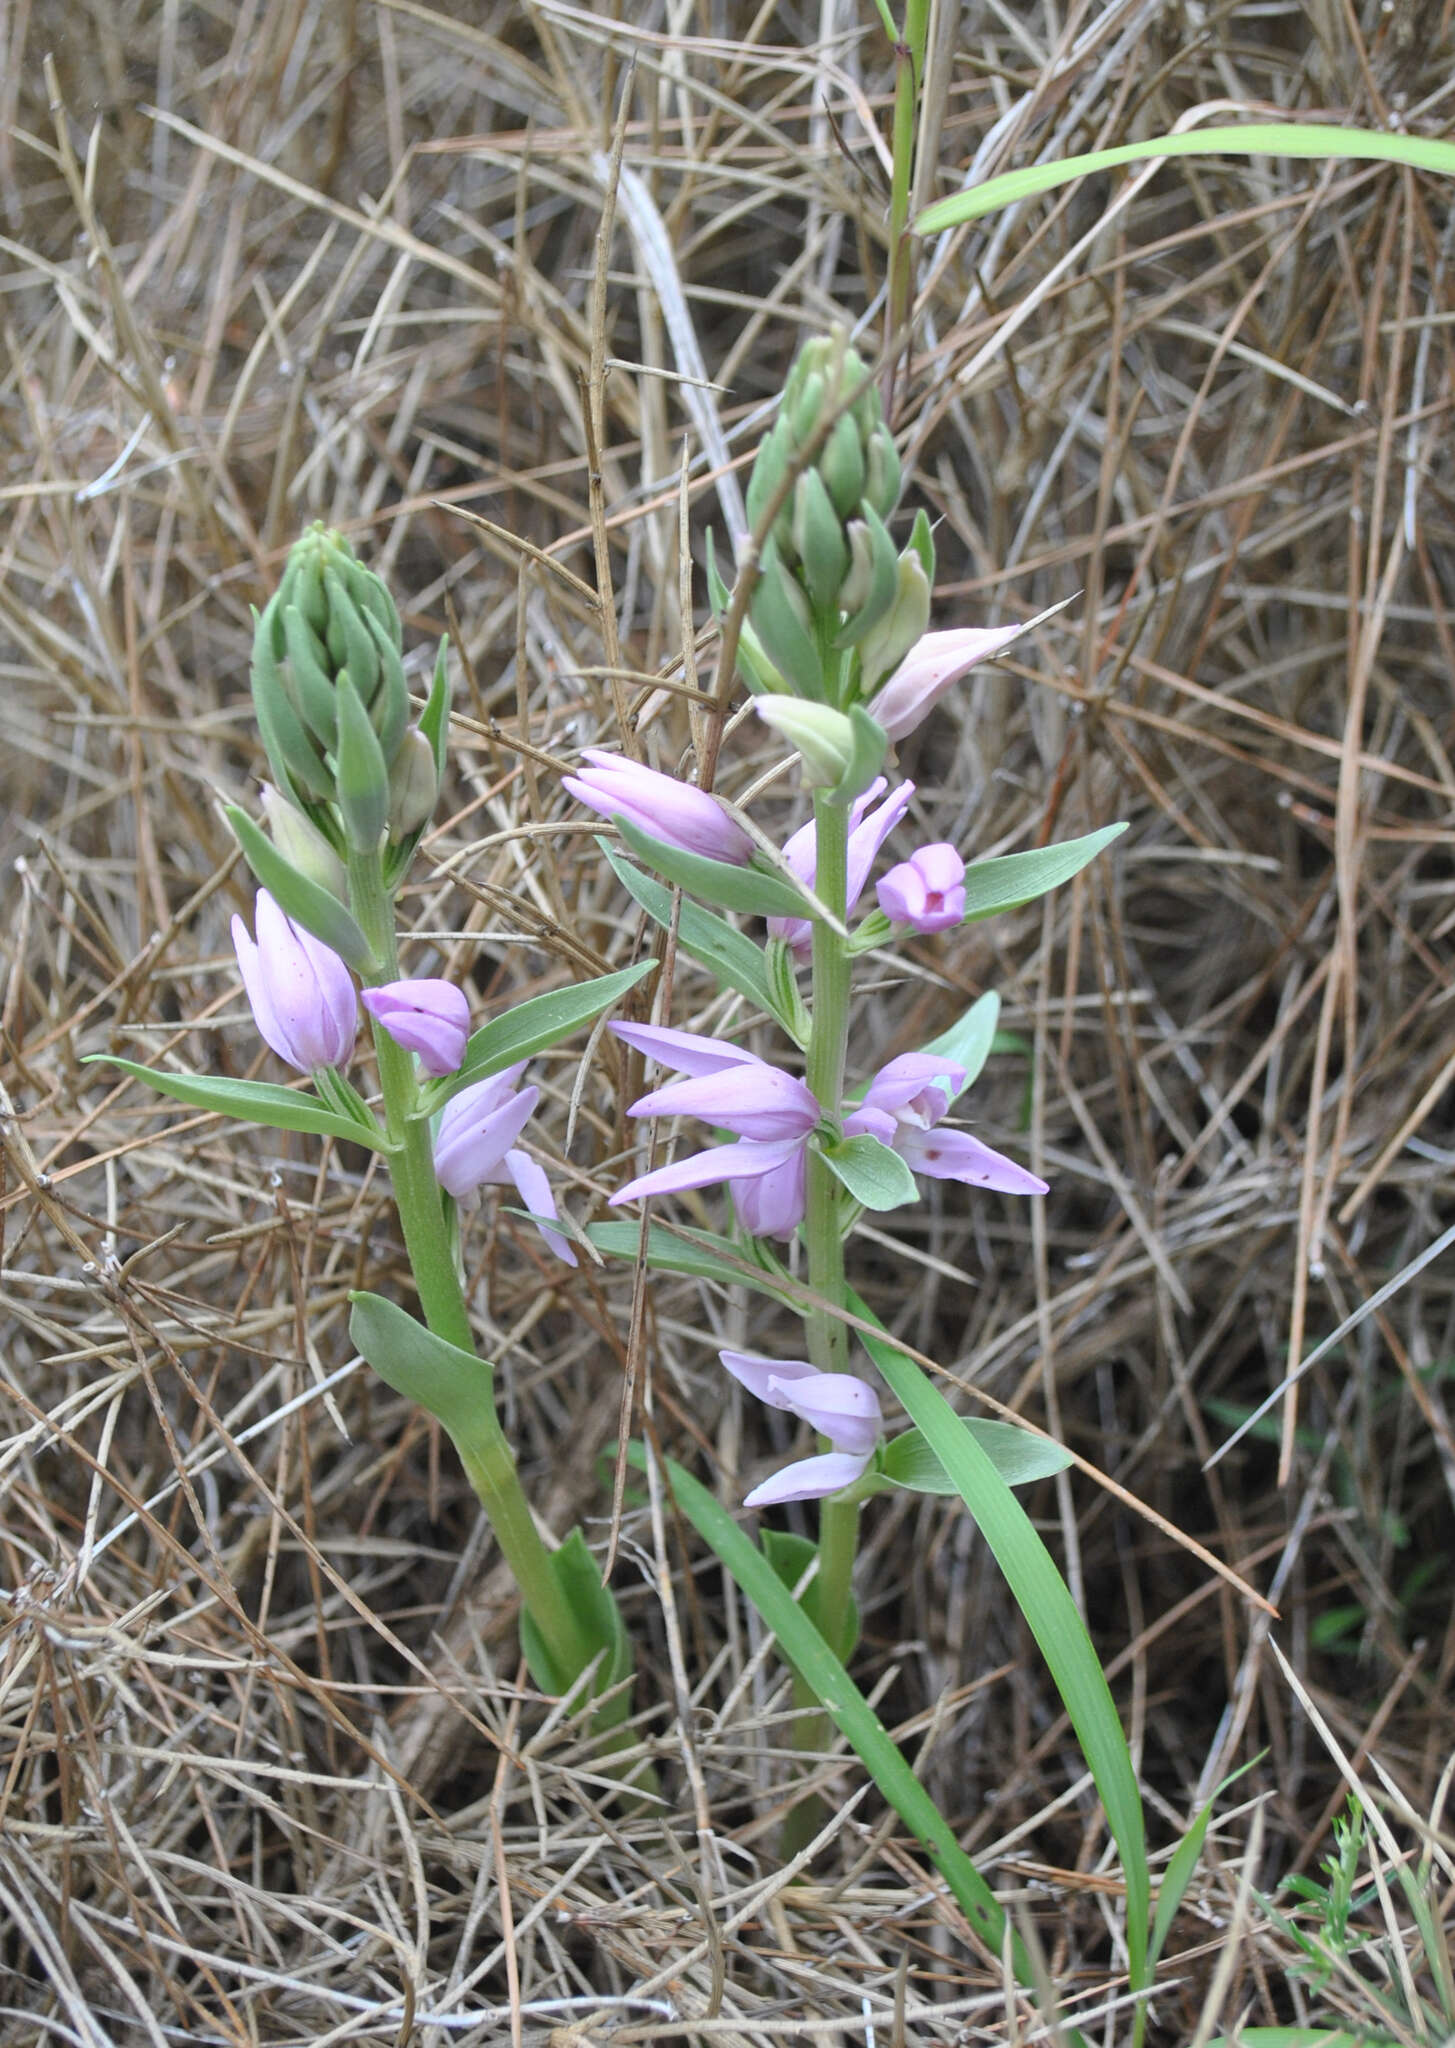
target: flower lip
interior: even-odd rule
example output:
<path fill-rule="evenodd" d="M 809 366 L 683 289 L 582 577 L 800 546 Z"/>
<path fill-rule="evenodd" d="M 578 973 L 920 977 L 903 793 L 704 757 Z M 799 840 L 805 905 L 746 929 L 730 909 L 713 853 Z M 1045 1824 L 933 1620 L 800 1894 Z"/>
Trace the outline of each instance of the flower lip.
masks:
<path fill-rule="evenodd" d="M 1015 1195 L 1043 1195 L 1049 1192 L 1049 1185 L 1025 1168 L 965 1132 L 940 1129 L 928 1131 L 910 1129 L 902 1125 L 895 1146 L 912 1170 L 933 1178 L 958 1180 L 966 1184 Z"/>
<path fill-rule="evenodd" d="M 891 1060 L 872 1078 L 856 1114 L 867 1111 L 887 1113 L 897 1121 L 925 1128 L 938 1122 L 946 1113 L 955 1095 L 965 1086 L 966 1070 L 959 1063 L 928 1053 L 908 1053 Z"/>
<path fill-rule="evenodd" d="M 853 1483 L 867 1469 L 882 1430 L 883 1418 L 878 1392 L 872 1384 L 847 1373 L 821 1373 L 805 1360 L 774 1360 L 760 1354 L 724 1350 L 719 1353 L 722 1364 L 748 1391 L 768 1405 L 796 1414 L 829 1440 L 831 1451 L 791 1463 L 747 1494 L 744 1505 L 759 1506 L 828 1496 Z"/>
<path fill-rule="evenodd" d="M 458 1070 L 464 1055 L 469 1033 L 469 1003 L 462 990 L 443 979 L 409 978 L 363 991 L 363 1005 L 395 1042 L 405 1049 L 417 1053 L 426 1071 L 436 1078 Z"/>
<path fill-rule="evenodd" d="M 877 884 L 878 905 L 892 923 L 908 927 L 921 934 L 931 934 L 961 923 L 965 912 L 964 863 L 956 849 L 944 841 L 920 848 L 906 861 L 891 869 Z"/>
<path fill-rule="evenodd" d="M 687 852 L 736 865 L 746 865 L 754 849 L 752 839 L 714 795 L 620 755 L 593 748 L 582 750 L 587 767 L 563 778 L 563 787 L 580 803 L 608 817 L 622 816 L 650 836 Z"/>
<path fill-rule="evenodd" d="M 357 1029 L 357 999 L 348 968 L 336 953 L 287 917 L 268 890 L 259 890 L 255 902 L 256 941 L 249 935 L 241 917 L 233 916 L 231 930 L 241 976 L 261 1036 L 274 1053 L 301 1072 L 344 1065 L 351 1053 Z"/>

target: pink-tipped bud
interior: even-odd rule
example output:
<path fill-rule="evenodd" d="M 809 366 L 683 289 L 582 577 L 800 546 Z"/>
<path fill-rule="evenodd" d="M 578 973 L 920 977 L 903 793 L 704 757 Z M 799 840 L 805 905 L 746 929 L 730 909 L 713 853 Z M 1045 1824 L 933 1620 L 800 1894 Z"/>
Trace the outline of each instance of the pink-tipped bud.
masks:
<path fill-rule="evenodd" d="M 469 1004 L 461 989 L 441 979 L 420 978 L 403 980 L 363 991 L 363 1005 L 397 1044 L 418 1054 L 425 1071 L 437 1077 L 459 1070 L 469 1035 Z"/>
<path fill-rule="evenodd" d="M 879 906 L 892 923 L 926 935 L 947 929 L 962 921 L 965 912 L 964 863 L 954 846 L 941 842 L 918 849 L 909 859 L 890 870 L 876 885 Z"/>
<path fill-rule="evenodd" d="M 241 917 L 233 916 L 231 930 L 243 982 L 261 1036 L 278 1057 L 302 1072 L 344 1065 L 352 1050 L 357 1030 L 357 999 L 349 970 L 337 954 L 288 918 L 267 890 L 258 891 L 255 907 L 256 942 L 248 933 Z"/>
<path fill-rule="evenodd" d="M 713 795 L 626 758 L 595 748 L 583 750 L 588 766 L 575 775 L 563 778 L 563 786 L 582 804 L 609 818 L 621 817 L 654 838 L 688 852 L 736 865 L 745 865 L 753 852 L 753 840 Z"/>

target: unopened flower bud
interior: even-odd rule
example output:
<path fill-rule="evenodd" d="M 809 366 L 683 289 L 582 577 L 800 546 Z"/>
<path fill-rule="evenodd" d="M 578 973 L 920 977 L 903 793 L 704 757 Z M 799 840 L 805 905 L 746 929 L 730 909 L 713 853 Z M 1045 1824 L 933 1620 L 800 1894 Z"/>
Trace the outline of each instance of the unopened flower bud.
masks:
<path fill-rule="evenodd" d="M 582 751 L 588 766 L 563 779 L 563 787 L 582 804 L 610 818 L 622 818 L 654 838 L 690 853 L 735 865 L 746 865 L 754 849 L 752 839 L 715 796 L 642 764 L 593 747 Z"/>
<path fill-rule="evenodd" d="M 255 907 L 256 941 L 249 935 L 241 917 L 233 916 L 231 930 L 243 982 L 261 1036 L 279 1057 L 305 1074 L 323 1066 L 339 1067 L 349 1059 L 357 1029 L 357 1000 L 348 969 L 337 954 L 287 917 L 267 890 L 258 891 Z"/>
<path fill-rule="evenodd" d="M 470 1012 L 467 998 L 457 986 L 441 979 L 414 978 L 365 989 L 361 1000 L 367 1010 L 398 1045 L 417 1054 L 426 1072 L 436 1077 L 457 1071 L 463 1059 L 469 1035 Z"/>
<path fill-rule="evenodd" d="M 808 788 L 832 788 L 842 780 L 855 753 L 855 732 L 849 717 L 825 704 L 781 696 L 764 696 L 756 698 L 754 707 L 763 720 L 783 735 L 801 754 L 804 768 L 803 781 Z"/>
<path fill-rule="evenodd" d="M 898 559 L 894 600 L 884 617 L 866 634 L 860 644 L 861 684 L 866 696 L 871 695 L 899 664 L 925 633 L 930 615 L 931 588 L 918 554 L 908 548 Z"/>
<path fill-rule="evenodd" d="M 347 874 L 343 863 L 329 841 L 313 822 L 270 784 L 264 783 L 261 789 L 261 806 L 273 841 L 292 867 L 343 902 L 348 900 Z"/>
<path fill-rule="evenodd" d="M 811 468 L 800 475 L 794 488 L 791 539 L 813 604 L 823 611 L 832 606 L 849 567 L 849 550 L 841 521 L 821 475 Z"/>
<path fill-rule="evenodd" d="M 389 784 L 388 835 L 393 842 L 403 840 L 423 826 L 432 814 L 438 797 L 439 779 L 433 746 L 416 724 L 407 731 L 390 771 Z"/>

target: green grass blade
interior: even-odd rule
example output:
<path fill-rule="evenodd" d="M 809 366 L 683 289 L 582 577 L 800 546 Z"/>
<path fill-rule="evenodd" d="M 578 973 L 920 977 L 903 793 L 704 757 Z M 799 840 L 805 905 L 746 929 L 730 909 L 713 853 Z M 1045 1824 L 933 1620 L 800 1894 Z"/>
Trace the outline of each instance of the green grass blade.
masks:
<path fill-rule="evenodd" d="M 1145 1987 L 1150 1916 L 1150 1879 L 1139 1790 L 1120 1720 L 1103 1672 L 1080 1615 L 1048 1550 L 995 1466 L 930 1379 L 886 1336 L 881 1340 L 859 1332 L 871 1359 L 944 1465 L 956 1489 L 984 1535 L 1046 1659 L 1097 1786 L 1122 1861 L 1127 1900 L 1127 1942 L 1132 1988 Z M 872 1326 L 876 1321 L 865 1304 L 851 1293 L 847 1306 Z"/>
<path fill-rule="evenodd" d="M 917 216 L 911 226 L 918 235 L 934 234 L 1091 174 L 1150 159 L 1196 155 L 1260 155 L 1384 161 L 1455 177 L 1455 144 L 1429 138 L 1315 124 L 1270 123 L 1213 128 L 1150 139 L 1006 172 L 966 191 L 933 203 Z"/>
<path fill-rule="evenodd" d="M 1005 1936 L 1005 1916 L 998 1902 L 869 1704 L 766 1557 L 713 1495 L 673 1460 L 662 1461 L 676 1502 L 775 1634 L 783 1651 L 855 1750 L 890 1804 L 925 1846 L 973 1928 L 993 1954 L 1000 1955 Z M 637 1470 L 645 1470 L 645 1454 L 640 1444 L 632 1444 L 628 1456 Z M 1028 1961 L 1017 1938 L 1013 1945 L 1018 1973 L 1028 1973 Z"/>

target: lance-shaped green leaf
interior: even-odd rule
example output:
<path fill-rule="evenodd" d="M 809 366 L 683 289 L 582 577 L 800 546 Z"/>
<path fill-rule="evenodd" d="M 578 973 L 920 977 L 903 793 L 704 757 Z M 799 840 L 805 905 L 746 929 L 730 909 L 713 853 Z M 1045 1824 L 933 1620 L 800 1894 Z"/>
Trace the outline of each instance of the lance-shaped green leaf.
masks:
<path fill-rule="evenodd" d="M 487 1494 L 490 1488 L 489 1470 L 499 1432 L 494 1412 L 493 1365 L 434 1333 L 400 1306 L 377 1294 L 361 1291 L 351 1293 L 350 1339 L 372 1369 L 395 1391 L 433 1415 L 453 1441 L 472 1483 L 483 1476 Z"/>
<path fill-rule="evenodd" d="M 437 770 L 442 780 L 445 772 L 448 750 L 448 717 L 451 693 L 447 662 L 449 641 L 447 637 L 441 641 L 427 702 L 419 720 L 419 727 L 433 746 Z"/>
<path fill-rule="evenodd" d="M 870 1134 L 862 1134 L 820 1148 L 822 1157 L 832 1173 L 858 1202 L 872 1211 L 886 1212 L 918 1200 L 918 1190 L 909 1166 L 897 1153 Z"/>
<path fill-rule="evenodd" d="M 336 796 L 351 850 L 364 855 L 375 854 L 385 833 L 390 803 L 389 772 L 381 746 L 348 670 L 339 675 L 336 692 L 338 736 L 337 745 Z"/>
<path fill-rule="evenodd" d="M 425 1105 L 430 1112 L 440 1107 L 462 1088 L 489 1077 L 559 1042 L 584 1024 L 592 1021 L 658 966 L 656 959 L 648 959 L 624 970 L 529 999 L 498 1016 L 470 1036 L 460 1069 L 425 1091 Z"/>
<path fill-rule="evenodd" d="M 653 1221 L 648 1227 L 645 1263 L 651 1269 L 719 1283 L 724 1286 L 745 1286 L 776 1299 L 785 1299 L 770 1272 L 758 1268 L 734 1241 L 704 1230 L 676 1226 L 669 1228 Z M 635 1262 L 641 1248 L 642 1223 L 633 1220 L 591 1223 L 586 1227 L 585 1236 L 605 1255 Z"/>
<path fill-rule="evenodd" d="M 720 907 L 746 915 L 803 917 L 811 914 L 811 907 L 800 890 L 787 877 L 706 857 L 663 842 L 643 831 L 623 814 L 614 820 L 623 839 L 642 860 L 678 886 Z"/>
<path fill-rule="evenodd" d="M 1263 155 L 1318 159 L 1387 161 L 1455 177 L 1455 144 L 1421 136 L 1312 124 L 1271 123 L 1212 128 L 1158 137 L 1009 171 L 921 210 L 912 224 L 914 234 L 931 235 L 1090 174 L 1141 161 L 1185 155 Z"/>
<path fill-rule="evenodd" d="M 827 1642 L 794 1598 L 775 1568 L 709 1491 L 672 1460 L 662 1462 L 675 1501 L 776 1635 L 784 1653 L 864 1763 L 887 1800 L 925 1846 L 973 1929 L 994 1956 L 1001 1953 L 1008 1937 L 1012 1964 L 1023 1982 L 1030 1982 L 1030 1962 L 1017 1935 L 1008 1931 L 1003 1910 L 957 1840 L 951 1827 Z M 645 1451 L 633 1443 L 627 1454 L 637 1470 L 646 1470 Z"/>
<path fill-rule="evenodd" d="M 964 881 L 966 906 L 965 923 L 1025 905 L 1070 879 L 1127 829 L 1126 822 L 1119 822 L 1078 838 L 1043 848 L 982 861 L 967 868 Z"/>
<path fill-rule="evenodd" d="M 1046 1660 L 1081 1745 L 1121 1855 L 1127 1902 L 1126 1934 L 1131 1988 L 1144 1988 L 1150 1928 L 1150 1882 L 1143 1815 L 1135 1771 L 1107 1681 L 1080 1614 L 1046 1546 L 992 1461 L 930 1378 L 886 1335 L 870 1334 L 881 1327 L 865 1303 L 850 1291 L 846 1305 L 870 1327 L 858 1333 L 868 1355 L 938 1458 L 986 1540 Z"/>
<path fill-rule="evenodd" d="M 598 838 L 597 844 L 631 896 L 663 930 L 676 929 L 679 946 L 725 986 L 737 990 L 778 1021 L 801 1044 L 792 1020 L 780 1008 L 765 971 L 762 948 L 713 913 L 684 900 L 675 919 L 673 893 L 657 880 L 641 873 L 608 842 Z"/>
<path fill-rule="evenodd" d="M 367 1122 L 327 1105 L 315 1095 L 279 1085 L 222 1077 L 161 1072 L 131 1061 L 106 1055 L 89 1055 L 86 1063 L 101 1062 L 118 1068 L 170 1098 L 198 1109 L 270 1127 L 327 1136 L 367 1146 L 387 1154 L 396 1149 L 367 1109 Z"/>
<path fill-rule="evenodd" d="M 340 956 L 356 972 L 367 979 L 378 971 L 371 949 L 354 918 L 334 896 L 293 867 L 243 809 L 227 804 L 223 813 L 257 879 L 273 896 L 285 914 Z"/>
<path fill-rule="evenodd" d="M 965 1081 L 949 1095 L 951 1103 L 969 1089 L 980 1074 L 995 1045 L 1000 999 L 997 993 L 989 991 L 975 1002 L 953 1026 L 920 1049 L 925 1054 L 943 1058 L 965 1070 Z"/>
<path fill-rule="evenodd" d="M 1198 1813 L 1164 1869 L 1159 1887 L 1148 1960 L 1149 1972 L 1154 1969 L 1199 1860 L 1216 1803 L 1225 1791 L 1261 1759 L 1254 1757 L 1224 1778 L 1215 1789 Z"/>
<path fill-rule="evenodd" d="M 1069 1451 L 1049 1438 L 1005 1422 L 979 1418 L 961 1418 L 961 1426 L 970 1433 L 1008 1487 L 1023 1485 L 1066 1469 L 1073 1462 Z M 910 1429 L 893 1438 L 885 1448 L 879 1474 L 892 1485 L 919 1493 L 948 1496 L 959 1491 L 938 1456 L 919 1429 Z"/>

